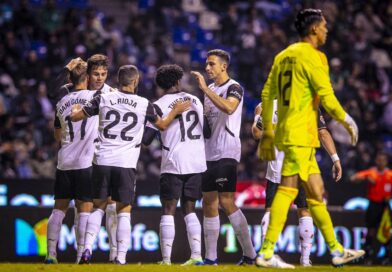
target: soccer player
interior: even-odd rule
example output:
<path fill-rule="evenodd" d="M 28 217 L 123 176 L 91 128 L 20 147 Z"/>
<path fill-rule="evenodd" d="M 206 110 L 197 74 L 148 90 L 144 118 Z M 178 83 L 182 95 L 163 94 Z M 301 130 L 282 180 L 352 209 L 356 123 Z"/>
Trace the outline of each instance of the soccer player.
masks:
<path fill-rule="evenodd" d="M 88 86 L 90 90 L 95 90 L 99 93 L 106 93 L 111 92 L 116 90 L 105 83 L 108 75 L 108 67 L 109 65 L 107 56 L 100 54 L 93 55 L 87 60 L 88 68 L 87 70 L 89 78 L 89 84 Z M 108 236 L 110 249 L 109 256 L 109 262 L 113 262 L 115 260 L 117 251 L 117 241 L 116 237 L 117 221 L 116 204 L 109 196 L 108 203 L 105 210 L 106 215 L 106 219 L 105 224 Z"/>
<path fill-rule="evenodd" d="M 295 26 L 301 38 L 300 42 L 292 44 L 276 56 L 270 73 L 262 91 L 263 110 L 262 115 L 264 124 L 263 137 L 259 145 L 259 157 L 268 160 L 275 160 L 275 146 L 285 154 L 282 169 L 282 176 L 280 184 L 271 206 L 270 221 L 262 247 L 256 260 L 256 265 L 266 267 L 295 268 L 274 255 L 274 247 L 287 218 L 287 213 L 291 203 L 297 197 L 299 185 L 303 185 L 306 193 L 308 206 L 315 224 L 320 230 L 329 248 L 334 266 L 340 266 L 366 254 L 363 250 L 357 250 L 345 249 L 337 240 L 334 232 L 333 225 L 322 196 L 324 191 L 323 181 L 315 157 L 315 148 L 319 147 L 319 141 L 317 131 L 317 113 L 320 101 L 328 113 L 336 120 L 343 124 L 350 134 L 353 146 L 357 143 L 358 135 L 358 128 L 354 121 L 343 109 L 335 96 L 329 78 L 327 57 L 316 48 L 325 43 L 327 34 L 326 20 L 320 10 L 306 9 L 299 12 L 296 18 Z M 273 101 L 276 97 L 278 101 L 278 121 L 275 135 L 272 121 Z"/>
<path fill-rule="evenodd" d="M 299 222 L 298 229 L 300 239 L 301 253 L 300 264 L 303 266 L 311 266 L 310 255 L 314 233 L 313 221 L 307 206 L 304 188 L 300 186 L 298 194 L 294 202 L 296 204 Z M 266 234 L 269 223 L 271 206 L 274 197 L 277 191 L 281 178 L 281 170 L 284 157 L 284 153 L 275 148 L 275 154 L 276 160 L 268 162 L 266 177 L 267 181 L 266 194 L 266 202 L 265 206 L 266 210 L 261 222 L 262 230 L 262 242 Z M 342 170 L 339 158 L 332 138 L 326 127 L 323 116 L 319 110 L 318 125 L 318 131 L 320 139 L 333 161 L 333 176 L 335 181 L 339 181 L 342 175 Z M 260 140 L 262 137 L 262 120 L 260 115 L 262 110 L 261 103 L 255 108 L 255 119 L 252 128 L 252 135 L 256 140 Z M 274 105 L 272 121 L 275 127 L 277 120 L 277 101 L 274 99 Z"/>
<path fill-rule="evenodd" d="M 234 194 L 236 190 L 237 166 L 240 160 L 241 150 L 241 145 L 239 136 L 240 132 L 243 101 L 243 89 L 239 83 L 229 77 L 228 70 L 230 59 L 229 53 L 223 50 L 216 49 L 208 52 L 205 69 L 209 78 L 214 81 L 211 85 L 207 86 L 204 77 L 198 72 L 191 72 L 198 82 L 200 89 L 204 92 L 205 96 L 204 102 L 205 112 L 211 131 L 211 137 L 207 139 L 205 144 L 207 164 L 207 170 L 203 176 L 202 186 L 203 196 L 203 207 L 204 219 L 203 224 L 206 253 L 204 263 L 215 265 L 217 264 L 217 241 L 219 236 L 220 224 L 218 208 L 220 205 L 228 217 L 235 231 L 238 240 L 243 250 L 243 256 L 238 264 L 253 264 L 256 254 L 249 234 L 247 221 L 241 210 L 235 205 L 234 198 Z"/>
<path fill-rule="evenodd" d="M 92 207 L 92 161 L 95 147 L 94 142 L 98 134 L 98 118 L 94 118 L 77 122 L 71 122 L 70 118 L 71 108 L 74 104 L 86 104 L 92 99 L 95 92 L 87 90 L 87 64 L 79 59 L 77 64 L 73 66 L 70 72 L 70 78 L 73 85 L 68 91 L 70 91 L 56 104 L 55 131 L 55 139 L 61 142 L 61 147 L 58 153 L 58 162 L 56 174 L 55 191 L 55 203 L 54 208 L 48 222 L 47 237 L 47 250 L 48 254 L 45 263 L 57 263 L 56 250 L 60 229 L 71 199 L 76 199 L 76 204 L 77 212 L 79 219 L 76 228 L 80 237 L 84 238 L 84 235 L 87 224 L 87 220 Z M 84 243 L 81 239 L 77 239 L 78 248 Z"/>
<path fill-rule="evenodd" d="M 115 91 L 115 89 L 105 83 L 108 75 L 108 60 L 107 56 L 100 54 L 94 54 L 87 61 L 88 85 L 88 89 L 104 93 Z M 68 83 L 67 84 L 70 72 L 73 68 L 82 59 L 76 58 L 70 61 L 51 84 L 52 86 L 52 90 L 49 97 L 56 102 L 68 93 L 72 87 L 72 83 Z M 106 227 L 108 235 L 110 249 L 109 260 L 111 262 L 115 260 L 117 250 L 116 239 L 117 217 L 115 203 L 109 196 L 106 212 Z M 74 225 L 76 240 L 80 239 L 77 231 L 78 219 L 78 214 L 75 207 L 75 214 Z M 79 261 L 84 248 L 77 248 L 77 264 Z"/>
<path fill-rule="evenodd" d="M 191 250 L 191 258 L 182 265 L 202 265 L 203 261 L 201 257 L 201 226 L 198 218 L 195 212 L 195 201 L 201 199 L 201 190 L 202 174 L 206 169 L 206 164 L 203 132 L 208 131 L 204 129 L 203 103 L 195 96 L 181 90 L 181 80 L 184 73 L 182 68 L 177 65 L 164 65 L 158 68 L 155 79 L 156 84 L 165 91 L 165 95 L 155 102 L 154 106 L 160 116 L 166 116 L 171 110 L 176 101 L 191 101 L 191 106 L 189 110 L 176 117 L 178 121 L 172 122 L 166 130 L 161 132 L 162 155 L 160 183 L 160 195 L 163 211 L 160 223 L 160 242 L 162 255 L 163 259 L 161 264 L 171 265 L 171 254 L 175 233 L 174 217 L 178 201 L 180 199 L 188 236 L 188 240 Z M 148 125 L 143 138 L 143 143 L 147 145 L 150 144 L 157 129 Z"/>
<path fill-rule="evenodd" d="M 94 154 L 93 165 L 93 179 L 94 189 L 93 196 L 94 210 L 88 219 L 85 241 L 85 248 L 80 263 L 89 263 L 91 259 L 92 247 L 100 228 L 107 202 L 108 195 L 116 202 L 117 218 L 117 251 L 115 263 L 120 264 L 126 264 L 126 254 L 130 245 L 130 213 L 135 194 L 136 177 L 136 166 L 139 156 L 145 121 L 149 121 L 160 129 L 166 129 L 176 116 L 189 108 L 189 102 L 174 104 L 171 112 L 163 119 L 159 117 L 151 103 L 146 99 L 135 94 L 139 81 L 139 73 L 137 68 L 132 65 L 121 66 L 118 72 L 119 91 L 97 95 L 90 103 L 82 108 L 78 104 L 72 108 L 71 121 L 78 121 L 92 116 L 99 115 L 99 124 L 98 145 Z"/>

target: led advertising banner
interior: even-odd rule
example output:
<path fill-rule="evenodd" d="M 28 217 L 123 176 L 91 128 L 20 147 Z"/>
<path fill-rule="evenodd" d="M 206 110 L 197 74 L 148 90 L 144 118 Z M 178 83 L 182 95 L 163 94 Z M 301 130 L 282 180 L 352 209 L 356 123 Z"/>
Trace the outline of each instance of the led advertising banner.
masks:
<path fill-rule="evenodd" d="M 43 262 L 46 254 L 46 228 L 51 209 L 47 208 L 27 207 L 2 207 L 0 211 L 2 218 L 0 242 L 0 262 Z M 136 208 L 132 214 L 131 244 L 127 259 L 128 263 L 153 263 L 161 260 L 159 244 L 159 225 L 161 213 L 160 208 Z M 358 249 L 362 247 L 367 229 L 363 226 L 364 220 L 364 211 L 330 211 L 335 225 L 335 231 L 340 240 L 345 247 Z M 297 226 L 298 221 L 295 210 L 289 212 L 288 221 L 276 246 L 277 253 L 289 262 L 298 263 L 300 255 Z M 218 255 L 220 263 L 233 263 L 239 260 L 242 255 L 241 247 L 236 239 L 234 231 L 226 216 L 221 213 L 221 224 L 218 248 Z M 74 262 L 76 257 L 74 232 L 72 227 L 73 223 L 73 209 L 70 209 L 63 223 L 58 244 L 58 261 L 63 262 Z M 176 236 L 173 246 L 172 261 L 179 263 L 185 261 L 191 256 L 187 240 L 185 224 L 180 210 L 178 210 L 175 219 Z M 263 213 L 262 209 L 242 209 L 248 221 L 252 240 L 257 250 L 261 247 L 261 228 L 260 223 Z M 107 262 L 109 249 L 107 233 L 103 225 L 94 246 L 93 262 Z M 311 255 L 313 263 L 328 263 L 330 259 L 327 247 L 320 233 L 316 231 Z M 201 222 L 203 218 L 200 209 L 197 214 Z"/>

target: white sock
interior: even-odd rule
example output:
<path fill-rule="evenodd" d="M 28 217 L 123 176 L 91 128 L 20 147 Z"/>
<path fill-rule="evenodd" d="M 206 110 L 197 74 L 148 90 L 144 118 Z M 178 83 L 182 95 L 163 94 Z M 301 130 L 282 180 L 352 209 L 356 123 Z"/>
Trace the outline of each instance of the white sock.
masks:
<path fill-rule="evenodd" d="M 57 209 L 53 209 L 48 221 L 47 234 L 47 250 L 48 256 L 56 257 L 57 255 L 57 244 L 62 224 L 62 222 L 66 214 L 62 211 Z"/>
<path fill-rule="evenodd" d="M 217 217 L 204 217 L 203 224 L 204 235 L 205 247 L 206 252 L 205 253 L 205 258 L 214 261 L 217 259 L 217 244 L 219 236 L 220 227 L 220 223 L 219 216 L 215 216 Z"/>
<path fill-rule="evenodd" d="M 126 256 L 128 249 L 130 245 L 131 235 L 131 217 L 130 213 L 119 213 L 117 216 L 117 231 L 116 235 L 117 239 L 116 243 L 117 247 L 117 259 L 121 264 L 125 264 L 126 262 Z"/>
<path fill-rule="evenodd" d="M 83 252 L 84 251 L 85 237 L 86 230 L 87 226 L 88 220 L 90 213 L 84 212 L 78 214 L 78 224 L 76 228 L 75 227 L 75 232 L 79 234 L 76 236 L 77 240 L 77 258 L 76 263 L 79 263 L 80 260 Z"/>
<path fill-rule="evenodd" d="M 91 253 L 92 251 L 92 247 L 99 232 L 102 223 L 102 219 L 104 215 L 104 211 L 101 209 L 97 209 L 92 212 L 88 218 L 88 221 L 85 236 L 85 242 L 84 246 L 85 250 L 88 249 Z"/>
<path fill-rule="evenodd" d="M 235 232 L 238 240 L 241 245 L 243 251 L 243 255 L 253 259 L 256 257 L 256 252 L 253 245 L 250 237 L 248 225 L 247 221 L 245 217 L 240 209 L 237 210 L 237 211 L 228 216 L 229 220 L 232 225 Z"/>
<path fill-rule="evenodd" d="M 201 258 L 201 225 L 197 216 L 195 213 L 191 213 L 187 215 L 184 218 L 186 225 L 188 240 L 190 246 L 191 252 L 191 258 Z"/>
<path fill-rule="evenodd" d="M 72 207 L 74 208 L 74 229 L 76 241 L 78 241 L 78 234 L 79 236 L 78 229 L 78 224 L 79 216 L 78 211 L 76 207 L 77 206 Z"/>
<path fill-rule="evenodd" d="M 299 223 L 298 227 L 301 249 L 301 263 L 305 263 L 305 264 L 309 263 L 309 259 L 314 235 L 314 229 L 312 217 L 308 216 L 303 217 L 299 218 Z"/>
<path fill-rule="evenodd" d="M 261 242 L 262 244 L 266 235 L 270 219 L 270 212 L 265 212 L 265 213 L 263 217 L 261 222 L 262 232 Z"/>
<path fill-rule="evenodd" d="M 171 257 L 172 247 L 175 235 L 174 217 L 170 215 L 163 215 L 161 216 L 160 225 L 160 242 L 163 261 L 167 262 L 171 262 Z"/>
<path fill-rule="evenodd" d="M 109 261 L 113 261 L 116 258 L 117 254 L 117 240 L 116 236 L 117 228 L 117 221 L 116 204 L 114 203 L 112 204 L 108 204 L 106 208 L 106 228 L 108 235 L 110 248 Z"/>

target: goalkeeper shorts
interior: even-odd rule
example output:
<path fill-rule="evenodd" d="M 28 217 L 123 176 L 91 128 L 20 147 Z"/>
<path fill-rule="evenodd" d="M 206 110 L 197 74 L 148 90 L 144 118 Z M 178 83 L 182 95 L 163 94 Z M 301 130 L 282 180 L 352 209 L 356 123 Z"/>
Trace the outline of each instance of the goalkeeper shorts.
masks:
<path fill-rule="evenodd" d="M 307 182 L 310 174 L 321 174 L 316 160 L 316 155 L 315 157 L 316 152 L 315 148 L 311 147 L 293 146 L 284 146 L 282 150 L 285 153 L 282 170 L 282 176 L 292 176 L 298 174 L 302 181 Z"/>

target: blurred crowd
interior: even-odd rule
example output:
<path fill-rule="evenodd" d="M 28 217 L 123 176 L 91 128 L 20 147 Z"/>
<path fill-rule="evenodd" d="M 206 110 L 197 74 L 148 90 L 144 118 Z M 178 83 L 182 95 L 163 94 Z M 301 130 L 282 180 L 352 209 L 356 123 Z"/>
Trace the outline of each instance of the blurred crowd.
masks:
<path fill-rule="evenodd" d="M 242 159 L 239 169 L 239 180 L 260 181 L 264 176 L 265 164 L 260 162 L 255 155 L 257 144 L 251 137 L 251 126 L 254 107 L 259 103 L 261 90 L 268 74 L 275 54 L 298 39 L 292 24 L 298 10 L 311 7 L 322 9 L 327 20 L 329 30 L 327 44 L 322 48 L 329 60 L 331 78 L 337 97 L 357 122 L 360 130 L 359 144 L 355 147 L 349 146 L 343 128 L 325 116 L 331 132 L 336 142 L 346 177 L 353 172 L 373 165 L 374 154 L 381 149 L 392 155 L 392 1 L 358 0 L 326 1 L 305 1 L 293 0 L 259 1 L 145 0 L 111 1 L 119 4 L 128 23 L 120 24 L 117 17 L 109 16 L 107 10 L 101 10 L 99 5 L 93 7 L 88 0 L 21 0 L 0 2 L 0 178 L 54 178 L 58 145 L 53 138 L 53 126 L 55 101 L 51 98 L 51 82 L 71 58 L 80 57 L 84 59 L 95 53 L 103 53 L 109 57 L 111 64 L 107 83 L 116 87 L 116 70 L 122 64 L 136 64 L 142 72 L 142 80 L 138 93 L 153 101 L 163 94 L 154 84 L 155 71 L 161 64 L 176 63 L 182 66 L 187 74 L 184 79 L 184 88 L 200 96 L 195 83 L 189 75 L 189 70 L 203 70 L 206 53 L 211 48 L 222 48 L 232 53 L 231 76 L 245 87 L 245 98 L 242 131 Z M 138 166 L 139 180 L 159 179 L 160 145 L 155 143 L 142 151 L 140 162 Z M 332 163 L 325 151 L 320 150 L 318 157 L 322 171 L 328 174 Z"/>

